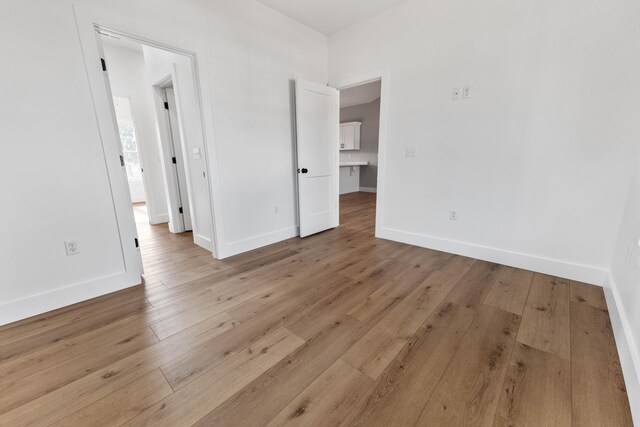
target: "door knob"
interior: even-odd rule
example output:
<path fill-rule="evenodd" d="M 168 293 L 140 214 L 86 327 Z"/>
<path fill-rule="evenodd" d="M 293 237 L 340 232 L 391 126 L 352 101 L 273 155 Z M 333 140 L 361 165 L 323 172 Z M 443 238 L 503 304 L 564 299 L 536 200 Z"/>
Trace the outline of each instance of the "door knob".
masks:
<path fill-rule="evenodd" d="M 302 167 L 301 172 L 304 174 L 308 173 L 308 169 L 307 168 L 303 168 Z"/>

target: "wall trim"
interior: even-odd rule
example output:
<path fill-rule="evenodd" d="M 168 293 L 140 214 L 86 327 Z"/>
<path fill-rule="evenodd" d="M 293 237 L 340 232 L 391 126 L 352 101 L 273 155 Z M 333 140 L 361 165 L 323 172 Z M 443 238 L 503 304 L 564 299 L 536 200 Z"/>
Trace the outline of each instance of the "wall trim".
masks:
<path fill-rule="evenodd" d="M 219 254 L 218 259 L 223 259 L 255 249 L 295 237 L 299 236 L 299 228 L 296 226 L 291 226 L 286 228 L 240 240 L 228 243 L 223 247 L 224 251 Z"/>
<path fill-rule="evenodd" d="M 196 234 L 194 231 L 193 235 L 194 243 L 199 246 L 207 250 L 212 253 L 215 258 L 215 254 L 213 252 L 213 242 L 208 238 L 199 234 Z"/>
<path fill-rule="evenodd" d="M 149 220 L 150 224 L 155 225 L 164 224 L 169 222 L 169 218 L 168 213 L 156 215 L 153 215 L 149 213 Z"/>
<path fill-rule="evenodd" d="M 141 279 L 139 274 L 122 272 L 113 275 L 107 276 L 76 284 L 0 304 L 0 326 L 45 313 L 127 288 L 140 284 Z"/>
<path fill-rule="evenodd" d="M 635 425 L 640 425 L 640 356 L 638 346 L 633 336 L 628 316 L 627 316 L 611 272 L 608 272 L 604 290 L 610 318 L 622 369 L 632 414 Z"/>
<path fill-rule="evenodd" d="M 377 193 L 377 188 L 375 187 L 359 187 L 359 192 Z"/>
<path fill-rule="evenodd" d="M 492 262 L 578 281 L 603 287 L 606 277 L 607 269 L 575 263 L 523 253 L 452 240 L 385 227 L 381 227 L 375 236 L 377 237 L 455 254 Z"/>

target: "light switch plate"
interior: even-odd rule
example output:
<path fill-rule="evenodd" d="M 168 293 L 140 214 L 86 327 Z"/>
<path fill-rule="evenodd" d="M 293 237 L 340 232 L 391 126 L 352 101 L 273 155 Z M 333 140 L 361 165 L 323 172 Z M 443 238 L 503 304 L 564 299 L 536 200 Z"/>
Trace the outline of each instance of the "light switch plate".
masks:
<path fill-rule="evenodd" d="M 459 100 L 461 99 L 461 95 L 462 89 L 461 87 L 457 87 L 453 89 L 452 94 L 452 100 Z"/>

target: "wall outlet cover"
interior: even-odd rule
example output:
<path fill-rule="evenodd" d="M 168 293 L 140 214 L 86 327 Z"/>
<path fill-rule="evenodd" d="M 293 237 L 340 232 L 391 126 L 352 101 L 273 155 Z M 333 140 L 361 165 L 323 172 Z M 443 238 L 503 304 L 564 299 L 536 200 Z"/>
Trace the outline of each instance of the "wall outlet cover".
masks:
<path fill-rule="evenodd" d="M 68 256 L 70 256 L 79 254 L 80 248 L 79 249 L 79 244 L 77 240 L 67 240 L 63 243 L 65 244 L 65 249 Z"/>

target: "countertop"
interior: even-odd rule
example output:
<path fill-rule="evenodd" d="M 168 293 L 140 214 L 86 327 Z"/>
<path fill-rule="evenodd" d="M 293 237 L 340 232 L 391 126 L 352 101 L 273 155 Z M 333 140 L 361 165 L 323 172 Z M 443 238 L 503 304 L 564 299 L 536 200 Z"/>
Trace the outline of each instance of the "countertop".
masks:
<path fill-rule="evenodd" d="M 366 166 L 370 163 L 367 161 L 349 161 L 345 162 L 340 162 L 339 166 L 341 167 L 360 166 Z"/>

